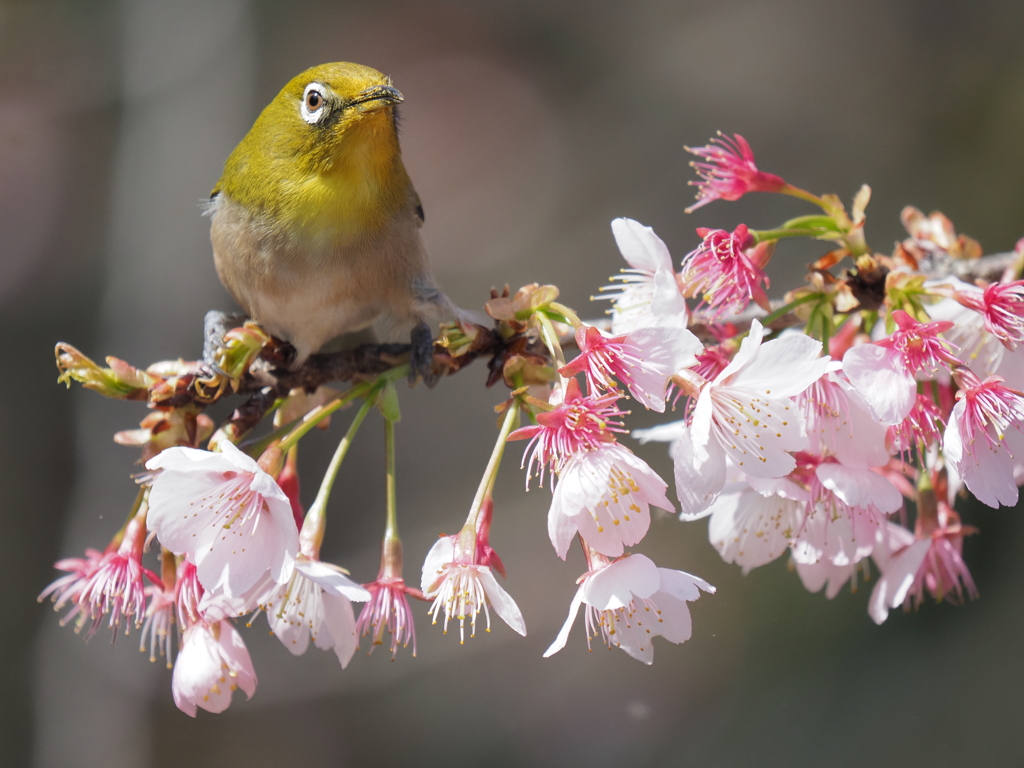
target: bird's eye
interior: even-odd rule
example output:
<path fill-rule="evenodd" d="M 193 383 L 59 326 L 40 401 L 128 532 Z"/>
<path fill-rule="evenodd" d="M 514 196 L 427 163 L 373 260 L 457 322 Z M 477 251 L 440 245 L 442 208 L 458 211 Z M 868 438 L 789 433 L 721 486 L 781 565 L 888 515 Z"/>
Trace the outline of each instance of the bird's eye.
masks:
<path fill-rule="evenodd" d="M 328 113 L 327 100 L 324 94 L 325 93 L 324 86 L 317 82 L 313 82 L 306 86 L 304 93 L 300 111 L 302 117 L 307 123 L 316 124 L 323 120 Z"/>

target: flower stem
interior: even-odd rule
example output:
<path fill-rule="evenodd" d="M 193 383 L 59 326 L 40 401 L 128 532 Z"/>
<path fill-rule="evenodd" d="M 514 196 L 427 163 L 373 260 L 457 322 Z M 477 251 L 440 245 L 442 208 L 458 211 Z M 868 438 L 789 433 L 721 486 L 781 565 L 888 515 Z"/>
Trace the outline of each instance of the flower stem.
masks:
<path fill-rule="evenodd" d="M 749 230 L 750 234 L 754 237 L 756 243 L 772 240 L 776 240 L 793 237 L 817 237 L 823 234 L 828 234 L 825 230 L 817 228 L 781 228 L 772 230 Z"/>
<path fill-rule="evenodd" d="M 385 418 L 386 483 L 386 523 L 385 538 L 398 538 L 396 490 L 396 464 L 394 430 L 394 422 Z"/>
<path fill-rule="evenodd" d="M 278 446 L 282 452 L 286 452 L 293 445 L 297 444 L 300 439 L 322 420 L 358 397 L 370 397 L 371 393 L 377 394 L 384 383 L 396 381 L 408 375 L 409 369 L 408 364 L 403 364 L 383 373 L 374 381 L 354 385 L 336 400 L 313 409 L 282 439 Z"/>
<path fill-rule="evenodd" d="M 578 328 L 583 325 L 583 323 L 574 311 L 562 304 L 557 302 L 552 302 L 548 305 L 550 309 L 562 315 L 574 328 Z"/>
<path fill-rule="evenodd" d="M 467 527 L 471 526 L 475 532 L 478 519 L 484 500 L 491 496 L 508 436 L 514 428 L 518 418 L 519 408 L 511 407 L 506 410 L 499 435 L 473 501 L 466 523 Z"/>
<path fill-rule="evenodd" d="M 779 191 L 779 192 L 811 203 L 821 208 L 827 213 L 831 213 L 832 209 L 823 199 L 811 193 L 787 183 Z"/>
<path fill-rule="evenodd" d="M 788 313 L 795 308 L 801 305 L 820 298 L 818 294 L 807 294 L 773 311 L 764 317 L 760 319 L 761 324 L 766 327 L 772 322 Z"/>
<path fill-rule="evenodd" d="M 339 443 L 324 476 L 316 498 L 308 511 L 300 533 L 300 550 L 308 557 L 315 558 L 319 553 L 319 549 L 322 542 L 326 523 L 326 506 L 341 464 L 347 453 L 361 424 L 373 406 L 376 398 L 368 395 L 356 414 L 345 435 Z M 378 384 L 371 388 L 371 392 L 375 395 L 382 385 Z"/>
<path fill-rule="evenodd" d="M 386 491 L 386 526 L 381 545 L 381 563 L 377 579 L 402 579 L 402 544 L 398 534 L 396 488 L 396 469 L 394 431 L 394 421 L 385 418 Z"/>
<path fill-rule="evenodd" d="M 566 363 L 563 351 L 558 340 L 558 335 L 549 317 L 544 312 L 538 312 L 533 316 L 536 317 L 540 325 L 542 339 L 555 360 L 557 368 L 565 367 Z"/>
<path fill-rule="evenodd" d="M 121 545 L 126 531 L 129 525 L 139 512 L 148 494 L 148 486 L 140 486 L 136 497 L 123 524 L 114 536 L 108 546 L 108 550 L 115 549 Z"/>
<path fill-rule="evenodd" d="M 928 535 L 938 526 L 938 504 L 935 490 L 932 484 L 930 474 L 926 467 L 922 466 L 919 471 L 917 486 L 917 514 L 916 529 L 919 534 Z"/>

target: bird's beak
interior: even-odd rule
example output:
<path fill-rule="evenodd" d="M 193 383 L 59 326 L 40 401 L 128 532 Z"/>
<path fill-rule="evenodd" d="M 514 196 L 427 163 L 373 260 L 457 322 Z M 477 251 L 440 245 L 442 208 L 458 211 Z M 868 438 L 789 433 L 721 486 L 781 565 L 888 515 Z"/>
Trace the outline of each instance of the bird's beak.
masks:
<path fill-rule="evenodd" d="M 364 104 L 364 110 L 370 110 L 383 108 L 395 105 L 403 101 L 403 96 L 398 90 L 391 86 L 383 85 L 370 87 L 359 93 L 351 101 L 349 105 Z"/>

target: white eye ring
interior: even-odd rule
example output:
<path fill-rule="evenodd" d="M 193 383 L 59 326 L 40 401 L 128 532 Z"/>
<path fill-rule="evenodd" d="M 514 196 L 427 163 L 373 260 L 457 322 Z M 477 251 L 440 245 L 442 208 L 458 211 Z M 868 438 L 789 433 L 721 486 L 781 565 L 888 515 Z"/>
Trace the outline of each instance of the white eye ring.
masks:
<path fill-rule="evenodd" d="M 325 95 L 326 87 L 318 82 L 312 82 L 306 86 L 300 106 L 300 113 L 304 121 L 310 124 L 316 124 L 325 118 L 328 113 L 326 106 L 327 102 Z M 315 108 L 310 110 L 311 101 Z"/>

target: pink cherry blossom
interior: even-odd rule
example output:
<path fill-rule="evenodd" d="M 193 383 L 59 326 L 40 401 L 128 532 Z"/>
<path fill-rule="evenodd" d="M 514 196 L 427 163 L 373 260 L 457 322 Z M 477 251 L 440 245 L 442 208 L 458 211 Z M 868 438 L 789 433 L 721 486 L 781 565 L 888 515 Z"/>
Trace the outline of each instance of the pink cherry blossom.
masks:
<path fill-rule="evenodd" d="M 932 320 L 952 322 L 951 326 L 942 335 L 958 349 L 961 356 L 974 372 L 983 377 L 997 373 L 1007 348 L 1000 339 L 986 328 L 984 315 L 969 305 L 983 303 L 983 289 L 955 278 L 948 278 L 932 283 L 927 283 L 926 287 L 954 290 L 957 297 L 968 297 L 965 303 L 953 298 L 947 298 L 926 308 Z"/>
<path fill-rule="evenodd" d="M 746 226 L 741 224 L 731 233 L 724 230 L 698 228 L 697 232 L 703 239 L 699 247 L 684 257 L 681 266 L 681 279 L 686 296 L 700 296 L 705 315 L 711 319 L 741 311 L 752 301 L 766 308 L 770 305 L 765 290 L 770 282 L 762 267 L 767 256 L 766 246 L 756 246 Z"/>
<path fill-rule="evenodd" d="M 728 366 L 732 358 L 731 352 L 722 344 L 706 347 L 697 357 L 697 364 L 691 368 L 697 374 L 706 379 L 713 379 Z"/>
<path fill-rule="evenodd" d="M 921 372 L 930 372 L 943 365 L 957 365 L 962 363 L 951 351 L 949 342 L 938 336 L 952 327 L 952 323 L 948 321 L 939 321 L 928 323 L 920 323 L 902 310 L 893 310 L 892 317 L 898 327 L 891 335 L 877 342 L 879 346 L 892 350 L 896 353 L 894 360 L 907 373 L 911 375 Z"/>
<path fill-rule="evenodd" d="M 161 586 L 154 585 L 146 589 L 149 600 L 140 636 L 140 652 L 145 652 L 148 646 L 150 662 L 155 662 L 158 656 L 164 658 L 168 669 L 173 667 L 173 650 L 176 633 L 174 625 L 175 607 L 175 594 L 173 589 L 168 590 Z"/>
<path fill-rule="evenodd" d="M 878 343 L 857 345 L 845 353 L 843 360 L 843 370 L 859 393 L 868 403 L 876 419 L 887 425 L 897 425 L 910 414 L 916 400 L 917 384 L 915 376 L 919 374 L 934 375 L 939 368 L 962 364 L 950 349 L 950 343 L 938 335 L 953 327 L 950 321 L 919 323 L 901 310 L 896 310 L 891 314 L 899 329 Z"/>
<path fill-rule="evenodd" d="M 581 353 L 559 371 L 566 377 L 584 373 L 590 393 L 616 390 L 619 382 L 626 386 L 635 398 L 646 407 L 657 412 L 663 412 L 665 408 L 665 394 L 671 377 L 681 370 L 696 364 L 696 355 L 702 348 L 700 341 L 687 330 L 679 328 L 641 328 L 624 335 L 608 337 L 595 327 L 582 326 L 576 330 L 576 340 Z"/>
<path fill-rule="evenodd" d="M 180 652 L 174 666 L 172 681 L 172 692 L 175 703 L 179 709 L 192 717 L 196 717 L 197 707 L 216 713 L 222 712 L 230 705 L 233 691 L 240 687 L 250 699 L 255 691 L 257 680 L 250 657 L 242 639 L 228 619 L 213 621 L 200 620 L 185 629 Z"/>
<path fill-rule="evenodd" d="M 612 221 L 612 230 L 621 253 L 630 267 L 611 279 L 619 284 L 601 288 L 604 295 L 595 298 L 613 300 L 612 317 L 612 333 L 621 334 L 645 327 L 663 326 L 681 328 L 687 327 L 688 311 L 677 281 L 668 248 L 652 229 L 630 219 L 620 218 Z"/>
<path fill-rule="evenodd" d="M 758 170 L 753 152 L 744 138 L 738 134 L 729 137 L 719 133 L 717 138 L 713 138 L 707 146 L 686 149 L 704 161 L 691 163 L 701 177 L 701 181 L 689 183 L 698 187 L 697 198 L 698 202 L 685 211 L 689 213 L 715 200 L 734 201 L 751 191 L 778 192 L 786 185 L 782 178 Z"/>
<path fill-rule="evenodd" d="M 407 647 L 411 640 L 413 647 L 413 657 L 417 655 L 415 625 L 407 596 L 422 600 L 424 596 L 420 590 L 407 586 L 403 579 L 383 577 L 369 584 L 364 585 L 371 595 L 370 599 L 363 608 L 356 624 L 356 635 L 363 637 L 372 635 L 369 655 L 375 647 L 383 644 L 385 630 L 390 637 L 392 659 L 396 658 L 398 646 Z"/>
<path fill-rule="evenodd" d="M 957 400 L 944 434 L 943 452 L 961 479 L 979 500 L 991 507 L 1016 505 L 1018 497 L 1015 475 L 1020 460 L 1024 455 L 1024 434 L 1020 428 L 1024 416 L 1024 394 L 1005 385 L 1001 376 L 990 376 L 981 382 L 969 369 L 959 368 L 954 375 L 960 388 L 956 395 Z"/>
<path fill-rule="evenodd" d="M 714 594 L 715 588 L 702 579 L 681 571 L 659 568 L 645 555 L 633 554 L 608 563 L 600 564 L 583 577 L 570 606 L 568 618 L 554 641 L 544 654 L 545 659 L 564 648 L 580 608 L 585 605 L 585 620 L 588 648 L 599 633 L 605 645 L 620 648 L 633 657 L 647 664 L 653 663 L 653 637 L 660 636 L 673 643 L 684 643 L 692 634 L 692 624 L 687 602 L 698 599 L 701 590 Z"/>
<path fill-rule="evenodd" d="M 187 560 L 182 560 L 177 569 L 174 596 L 178 623 L 181 628 L 186 628 L 200 619 L 202 615 L 200 607 L 204 597 L 204 588 L 198 579 L 195 565 Z"/>
<path fill-rule="evenodd" d="M 596 449 L 615 441 L 615 433 L 626 433 L 621 417 L 627 414 L 616 405 L 622 394 L 614 392 L 598 396 L 583 396 L 575 379 L 569 379 L 562 400 L 550 411 L 537 414 L 538 424 L 521 428 L 512 432 L 508 439 L 512 441 L 530 439 L 524 454 L 523 465 L 527 467 L 527 488 L 531 476 L 538 475 L 542 487 L 546 468 L 557 473 L 575 455 Z"/>
<path fill-rule="evenodd" d="M 922 446 L 926 449 L 938 443 L 941 437 L 944 424 L 941 411 L 932 398 L 924 394 L 918 394 L 910 412 L 899 424 L 888 427 L 886 443 L 896 452 L 908 452 Z"/>
<path fill-rule="evenodd" d="M 922 604 L 926 590 L 937 601 L 946 600 L 955 604 L 962 603 L 965 595 L 974 600 L 979 594 L 969 570 L 962 557 L 963 537 L 975 532 L 971 527 L 956 525 L 934 531 L 931 536 L 931 544 L 908 592 L 907 599 L 911 600 L 915 607 Z"/>
<path fill-rule="evenodd" d="M 87 613 L 95 620 L 88 635 L 95 633 L 102 618 L 109 614 L 108 627 L 113 628 L 119 627 L 122 617 L 133 618 L 136 628 L 141 626 L 145 615 L 147 599 L 144 577 L 154 584 L 161 585 L 161 580 L 141 563 L 145 534 L 145 513 L 129 521 L 119 548 L 106 552 L 83 586 L 77 601 L 83 612 Z"/>
<path fill-rule="evenodd" d="M 463 534 L 440 537 L 430 550 L 423 565 L 421 586 L 424 597 L 433 601 L 430 611 L 434 625 L 440 612 L 444 610 L 444 632 L 447 633 L 449 621 L 456 617 L 460 625 L 460 644 L 464 644 L 466 619 L 470 621 L 471 637 L 475 637 L 477 618 L 481 610 L 485 612 L 486 632 L 490 632 L 490 608 L 515 631 L 526 636 L 525 622 L 516 603 L 497 582 L 490 567 L 478 563 L 476 556 L 477 544 L 475 531 L 464 529 Z"/>
<path fill-rule="evenodd" d="M 269 569 L 273 579 L 279 583 L 288 579 L 290 563 L 298 549 L 298 534 L 289 499 L 273 479 L 253 460 L 228 441 L 223 441 L 220 453 L 181 447 L 168 448 L 146 464 L 148 470 L 160 470 L 153 482 L 148 523 L 164 547 L 179 555 L 184 554 L 195 563 L 199 580 L 207 591 L 222 591 L 230 597 L 246 593 Z"/>
<path fill-rule="evenodd" d="M 835 460 L 801 454 L 801 467 L 793 476 L 800 477 L 810 496 L 802 526 L 791 544 L 793 557 L 798 563 L 813 564 L 824 558 L 839 567 L 860 561 L 872 552 L 879 528 L 885 524 L 885 516 L 899 510 L 904 502 L 901 493 L 885 476 L 871 470 L 845 466 Z"/>
<path fill-rule="evenodd" d="M 104 558 L 104 553 L 94 549 L 86 549 L 84 558 L 66 558 L 58 561 L 53 565 L 57 570 L 65 571 L 67 575 L 56 578 L 38 597 L 39 603 L 48 597 L 53 601 L 55 611 L 60 611 L 70 603 L 72 609 L 59 621 L 62 627 L 75 620 L 76 624 L 76 632 L 80 632 L 85 623 L 90 617 L 90 612 L 79 605 L 79 598 L 84 588 Z"/>
<path fill-rule="evenodd" d="M 884 538 L 884 546 L 878 548 L 875 557 L 882 572 L 869 600 L 869 614 L 878 625 L 884 622 L 890 609 L 902 606 L 906 609 L 919 607 L 927 590 L 938 601 L 947 600 L 955 604 L 962 603 L 965 594 L 972 599 L 978 598 L 978 591 L 962 556 L 962 538 L 976 531 L 972 527 L 960 525 L 959 518 L 944 502 L 939 501 L 939 522 L 929 531 L 919 531 L 916 536 L 902 527 L 890 524 Z"/>
<path fill-rule="evenodd" d="M 676 489 L 683 519 L 695 519 L 706 516 L 708 507 L 725 485 L 727 456 L 742 472 L 754 477 L 784 477 L 797 466 L 789 451 L 802 450 L 807 444 L 800 411 L 793 398 L 822 376 L 829 367 L 829 357 L 820 357 L 821 343 L 801 334 L 788 334 L 762 344 L 764 331 L 760 323 L 754 319 L 749 333 L 731 362 L 716 378 L 701 388 L 689 426 L 670 429 L 665 424 L 660 430 L 636 434 L 653 439 L 673 439 L 671 450 L 675 466 Z"/>
<path fill-rule="evenodd" d="M 650 524 L 650 505 L 674 512 L 674 507 L 665 495 L 667 485 L 655 471 L 620 443 L 606 443 L 596 450 L 578 453 L 560 471 L 548 515 L 549 536 L 558 556 L 564 559 L 574 536 L 579 532 L 594 549 L 607 556 L 616 557 L 623 553 L 623 547 L 638 543 L 645 536 Z"/>
<path fill-rule="evenodd" d="M 1013 349 L 1024 340 L 1024 279 L 1005 283 L 993 283 L 979 291 L 957 291 L 953 297 L 962 305 L 978 312 L 982 317 L 986 330 L 995 336 L 1009 349 Z"/>
<path fill-rule="evenodd" d="M 874 419 L 868 405 L 841 373 L 841 363 L 833 361 L 827 374 L 815 381 L 796 399 L 801 408 L 809 440 L 808 453 L 836 456 L 845 466 L 865 468 L 885 465 L 890 458 L 885 443 L 886 427 Z"/>
<path fill-rule="evenodd" d="M 806 489 L 786 478 L 768 480 L 747 479 L 724 491 L 709 508 L 708 538 L 724 561 L 742 566 L 744 575 L 754 568 L 767 564 L 784 553 L 801 528 L 810 494 Z"/>

